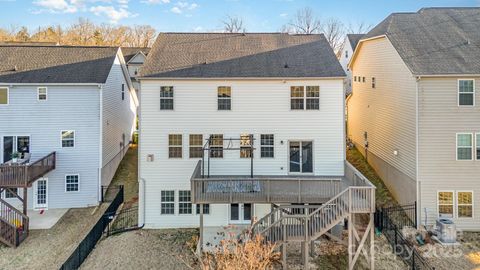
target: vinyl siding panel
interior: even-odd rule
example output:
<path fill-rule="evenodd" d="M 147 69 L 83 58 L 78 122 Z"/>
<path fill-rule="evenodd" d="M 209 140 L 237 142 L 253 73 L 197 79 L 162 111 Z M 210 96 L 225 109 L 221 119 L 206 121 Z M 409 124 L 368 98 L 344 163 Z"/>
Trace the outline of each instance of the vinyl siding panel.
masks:
<path fill-rule="evenodd" d="M 121 160 L 126 152 L 126 148 L 130 140 L 136 124 L 136 107 L 132 95 L 135 95 L 134 90 L 130 91 L 118 57 L 115 60 L 107 80 L 102 89 L 102 98 L 103 102 L 102 109 L 102 130 L 103 134 L 102 145 L 102 185 L 107 186 L 110 182 Z M 122 84 L 124 85 L 125 93 L 125 97 L 122 101 Z M 123 134 L 125 137 L 125 142 L 123 142 Z"/>
<path fill-rule="evenodd" d="M 160 216 L 160 190 L 190 190 L 190 178 L 198 159 L 189 159 L 188 142 L 190 134 L 203 134 L 205 139 L 211 134 L 223 134 L 225 148 L 229 143 L 227 138 L 237 138 L 244 133 L 251 133 L 255 135 L 254 173 L 258 175 L 288 175 L 288 140 L 312 140 L 314 147 L 314 174 L 343 176 L 344 158 L 344 104 L 343 83 L 341 79 L 337 80 L 293 81 L 273 80 L 269 81 L 239 80 L 233 81 L 223 80 L 219 81 L 207 80 L 185 81 L 142 81 L 140 120 L 140 147 L 139 154 L 140 178 L 145 179 L 145 219 L 146 227 L 185 227 L 198 226 L 198 217 L 168 216 Z M 320 111 L 290 111 L 290 89 L 291 85 L 320 85 Z M 249 175 L 250 171 L 250 159 L 239 159 L 239 151 L 224 151 L 224 159 L 213 159 L 211 163 L 211 174 Z M 228 205 L 212 205 L 212 214 L 204 220 L 206 226 L 228 225 Z M 168 159 L 168 134 L 183 134 L 183 159 Z M 217 111 L 217 87 L 226 85 L 232 88 L 232 111 Z M 275 158 L 265 159 L 260 158 L 260 134 L 275 134 Z M 174 86 L 174 111 L 160 111 L 160 88 L 162 86 Z M 154 162 L 145 162 L 149 153 L 154 155 Z M 256 214 L 264 215 L 265 209 L 257 206 Z"/>
<path fill-rule="evenodd" d="M 437 191 L 442 190 L 461 191 L 470 190 L 474 192 L 474 219 L 454 219 L 458 226 L 465 230 L 480 230 L 480 160 L 456 161 L 456 133 L 480 133 L 480 77 L 476 77 L 476 107 L 466 107 L 458 106 L 457 95 L 458 89 L 457 84 L 459 78 L 451 78 L 422 78 L 419 83 L 419 156 L 420 208 L 422 216 L 422 222 L 425 222 L 425 209 L 428 224 L 433 224 L 438 217 L 437 200 Z"/>
<path fill-rule="evenodd" d="M 385 38 L 378 38 L 359 45 L 358 52 L 353 67 L 353 76 L 361 77 L 363 82 L 353 81 L 353 93 L 348 102 L 348 136 L 357 145 L 363 147 L 365 141 L 363 133 L 367 132 L 369 151 L 379 162 L 370 162 L 393 192 L 396 198 L 402 202 L 412 202 L 415 198 L 416 160 L 416 81 L 390 42 Z M 376 77 L 376 88 L 372 88 L 372 77 Z M 394 156 L 394 150 L 398 150 L 398 155 Z M 405 189 L 405 185 L 410 187 Z"/>
<path fill-rule="evenodd" d="M 48 154 L 53 151 L 57 151 L 57 158 L 56 169 L 48 174 L 48 208 L 60 208 L 83 207 L 98 204 L 98 174 L 100 138 L 99 130 L 100 106 L 100 91 L 98 86 L 48 86 L 48 101 L 37 101 L 37 85 L 33 86 L 18 86 L 10 87 L 10 105 L 0 107 L 0 152 L 3 153 L 3 136 L 15 135 L 30 135 L 30 151 L 32 155 L 31 160 L 34 161 Z M 80 192 L 65 193 L 65 174 L 80 174 Z M 61 130 L 75 130 L 75 148 L 61 148 Z M 32 209 L 32 190 L 30 187 L 28 195 L 28 207 Z M 4 160 L 1 154 L 0 161 Z"/>

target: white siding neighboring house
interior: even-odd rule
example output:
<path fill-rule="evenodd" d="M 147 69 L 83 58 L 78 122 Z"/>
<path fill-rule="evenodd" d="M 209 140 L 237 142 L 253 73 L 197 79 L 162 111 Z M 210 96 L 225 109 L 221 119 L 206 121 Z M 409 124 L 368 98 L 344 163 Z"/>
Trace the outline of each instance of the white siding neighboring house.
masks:
<path fill-rule="evenodd" d="M 123 47 L 122 50 L 130 78 L 135 89 L 137 93 L 137 97 L 140 89 L 140 84 L 136 79 L 139 74 L 140 70 L 144 64 L 147 56 L 151 48 L 133 47 Z"/>
<path fill-rule="evenodd" d="M 20 152 L 23 157 L 30 156 L 30 160 L 25 166 L 43 158 L 51 152 L 56 152 L 55 168 L 51 170 L 39 180 L 34 178 L 28 186 L 27 205 L 29 211 L 92 206 L 99 205 L 101 186 L 109 184 L 130 140 L 135 125 L 137 98 L 129 77 L 120 48 L 94 47 L 47 46 L 0 46 L 0 59 L 3 59 L 0 74 L 0 157 L 0 163 L 11 162 L 13 152 Z M 22 205 L 19 200 L 3 192 L 0 199 L 21 209 Z M 10 178 L 4 166 L 0 172 L 0 188 L 5 187 Z M 18 188 L 18 194 L 23 197 L 23 190 Z"/>
<path fill-rule="evenodd" d="M 352 73 L 348 66 L 349 63 L 352 57 L 356 47 L 359 41 L 365 34 L 347 34 L 345 40 L 344 45 L 339 55 L 339 61 L 342 67 L 346 74 L 346 77 L 344 83 L 344 88 L 347 95 L 349 95 L 352 91 Z"/>
<path fill-rule="evenodd" d="M 480 8 L 424 8 L 415 13 L 394 13 L 373 29 L 361 40 L 349 65 L 354 77 L 353 92 L 348 101 L 348 136 L 368 159 L 401 204 L 417 201 L 417 212 L 421 224 L 433 225 L 438 217 L 452 218 L 461 230 L 480 230 L 480 111 L 479 107 L 480 55 L 478 29 L 480 25 Z"/>

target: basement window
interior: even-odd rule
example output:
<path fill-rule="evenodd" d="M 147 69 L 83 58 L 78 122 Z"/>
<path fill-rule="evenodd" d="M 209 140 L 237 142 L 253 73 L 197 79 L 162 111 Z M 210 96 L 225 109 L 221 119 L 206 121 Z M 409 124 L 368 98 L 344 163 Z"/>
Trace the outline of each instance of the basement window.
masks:
<path fill-rule="evenodd" d="M 210 205 L 208 204 L 203 204 L 203 214 L 210 214 Z M 196 214 L 200 214 L 200 204 L 197 204 L 196 207 Z"/>
<path fill-rule="evenodd" d="M 164 215 L 171 215 L 175 214 L 175 191 L 173 190 L 162 190 L 161 193 L 161 214 Z"/>
<path fill-rule="evenodd" d="M 179 214 L 192 214 L 191 191 L 190 193 L 190 190 L 180 190 L 179 193 Z"/>
<path fill-rule="evenodd" d="M 473 192 L 469 191 L 461 191 L 457 192 L 457 212 L 458 218 L 472 218 L 473 216 Z"/>
<path fill-rule="evenodd" d="M 442 192 L 438 192 L 438 213 L 439 217 L 453 218 L 454 200 L 453 198 L 454 194 L 452 191 L 440 191 Z"/>

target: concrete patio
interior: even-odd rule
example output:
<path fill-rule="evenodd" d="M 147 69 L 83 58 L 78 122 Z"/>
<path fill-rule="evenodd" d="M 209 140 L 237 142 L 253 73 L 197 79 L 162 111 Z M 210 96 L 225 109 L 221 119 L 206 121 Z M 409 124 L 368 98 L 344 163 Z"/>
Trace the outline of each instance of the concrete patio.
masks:
<path fill-rule="evenodd" d="M 49 229 L 53 227 L 62 217 L 62 216 L 70 209 L 67 208 L 63 209 L 55 209 L 36 211 L 38 210 L 28 210 L 27 214 L 30 219 L 30 229 L 34 230 L 39 229 Z"/>

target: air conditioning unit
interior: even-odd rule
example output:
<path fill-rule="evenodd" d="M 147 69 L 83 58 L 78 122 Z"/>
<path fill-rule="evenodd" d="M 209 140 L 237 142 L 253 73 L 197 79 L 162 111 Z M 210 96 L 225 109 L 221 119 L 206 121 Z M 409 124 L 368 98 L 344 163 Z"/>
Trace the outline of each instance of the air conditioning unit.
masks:
<path fill-rule="evenodd" d="M 443 243 L 456 243 L 456 235 L 457 237 L 456 227 L 455 223 L 452 220 L 444 218 L 438 218 L 436 222 L 436 229 L 438 234 L 437 235 L 438 239 Z"/>

